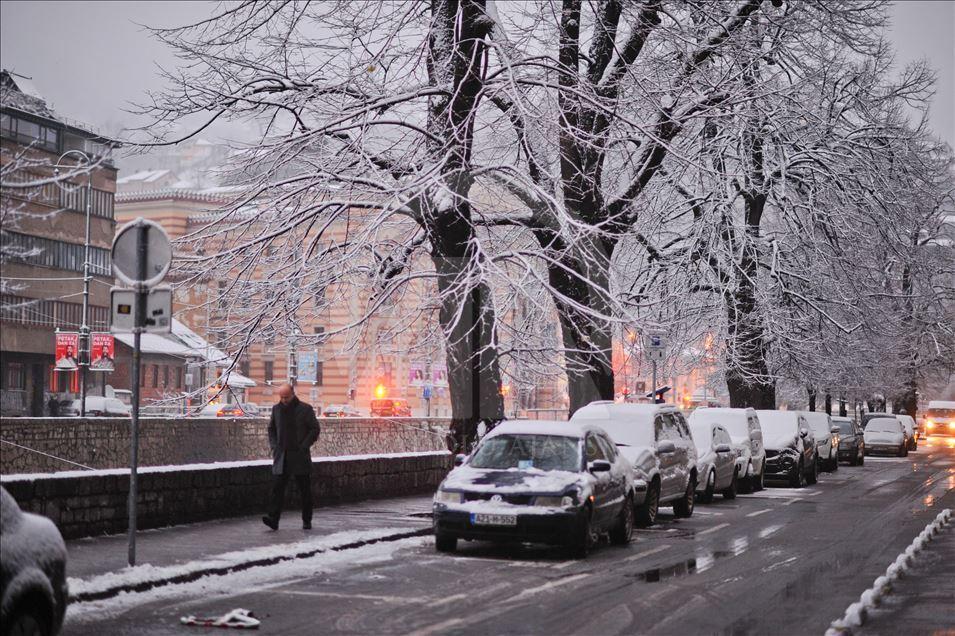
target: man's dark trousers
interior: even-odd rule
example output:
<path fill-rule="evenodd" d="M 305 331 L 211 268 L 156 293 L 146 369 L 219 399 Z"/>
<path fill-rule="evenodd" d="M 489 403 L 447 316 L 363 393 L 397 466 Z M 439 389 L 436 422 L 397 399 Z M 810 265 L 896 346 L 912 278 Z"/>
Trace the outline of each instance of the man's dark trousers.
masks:
<path fill-rule="evenodd" d="M 313 509 L 310 474 L 300 474 L 290 475 L 286 465 L 281 474 L 273 475 L 271 498 L 268 515 L 277 522 L 280 518 L 283 507 L 287 485 L 290 478 L 294 477 L 301 500 L 302 508 L 302 517 L 303 523 L 310 524 L 312 519 Z"/>

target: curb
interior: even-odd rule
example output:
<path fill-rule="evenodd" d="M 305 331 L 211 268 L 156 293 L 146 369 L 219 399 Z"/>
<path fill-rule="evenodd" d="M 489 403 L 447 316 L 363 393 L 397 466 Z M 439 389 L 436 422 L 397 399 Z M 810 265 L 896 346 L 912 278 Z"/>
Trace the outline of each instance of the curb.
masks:
<path fill-rule="evenodd" d="M 952 509 L 944 509 L 936 517 L 888 567 L 884 575 L 877 577 L 872 586 L 862 593 L 859 600 L 848 607 L 843 617 L 832 622 L 824 636 L 851 636 L 853 630 L 862 626 L 867 619 L 869 610 L 879 605 L 882 598 L 892 590 L 893 583 L 906 575 L 916 555 L 925 548 L 927 544 L 945 529 L 953 519 Z"/>
<path fill-rule="evenodd" d="M 201 569 L 177 575 L 146 581 L 118 585 L 102 590 L 71 595 L 69 603 L 80 603 L 108 599 L 123 593 L 143 592 L 158 587 L 191 582 L 206 576 L 218 576 L 297 559 L 307 558 L 323 553 L 345 551 L 379 543 L 393 542 L 409 538 L 432 535 L 434 529 L 429 527 L 346 543 L 339 545 L 314 549 L 287 555 L 257 559 L 242 563 Z"/>

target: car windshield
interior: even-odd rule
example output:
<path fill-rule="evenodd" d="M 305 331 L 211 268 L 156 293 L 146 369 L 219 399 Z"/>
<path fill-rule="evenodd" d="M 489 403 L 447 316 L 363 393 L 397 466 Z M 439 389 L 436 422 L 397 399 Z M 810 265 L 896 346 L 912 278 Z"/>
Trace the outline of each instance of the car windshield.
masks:
<path fill-rule="evenodd" d="M 795 414 L 791 413 L 768 411 L 760 411 L 758 414 L 761 429 L 766 437 L 780 437 L 786 435 L 794 435 L 797 431 L 797 422 Z"/>
<path fill-rule="evenodd" d="M 841 419 L 833 418 L 832 421 L 839 429 L 842 434 L 850 435 L 853 434 L 853 429 L 851 420 L 845 419 Z"/>
<path fill-rule="evenodd" d="M 818 435 L 822 433 L 824 435 L 830 433 L 829 418 L 825 413 L 818 413 L 808 412 L 804 414 L 804 416 L 808 422 L 814 434 Z"/>
<path fill-rule="evenodd" d="M 934 408 L 928 410 L 926 414 L 926 418 L 951 419 L 955 419 L 955 409 L 950 409 Z"/>
<path fill-rule="evenodd" d="M 489 469 L 527 469 L 534 468 L 547 471 L 554 470 L 578 472 L 581 466 L 579 438 L 555 435 L 502 434 L 487 439 L 481 444 L 467 465 L 474 468 Z"/>
<path fill-rule="evenodd" d="M 721 424 L 733 437 L 748 437 L 749 433 L 747 420 L 744 414 L 725 413 L 715 412 L 704 410 L 697 410 L 692 413 L 689 419 L 690 424 L 694 424 L 698 422 L 710 424 L 715 423 Z M 697 437 L 694 433 L 694 441 Z"/>
<path fill-rule="evenodd" d="M 895 418 L 889 418 L 883 417 L 873 419 L 869 422 L 866 428 L 866 432 L 901 432 L 901 423 Z"/>
<path fill-rule="evenodd" d="M 648 419 L 602 419 L 588 420 L 604 429 L 617 446 L 652 446 L 654 442 L 654 435 L 652 422 Z"/>
<path fill-rule="evenodd" d="M 710 448 L 712 439 L 712 429 L 710 423 L 703 421 L 697 421 L 691 418 L 689 424 L 691 435 L 695 445 L 700 451 L 704 451 Z"/>

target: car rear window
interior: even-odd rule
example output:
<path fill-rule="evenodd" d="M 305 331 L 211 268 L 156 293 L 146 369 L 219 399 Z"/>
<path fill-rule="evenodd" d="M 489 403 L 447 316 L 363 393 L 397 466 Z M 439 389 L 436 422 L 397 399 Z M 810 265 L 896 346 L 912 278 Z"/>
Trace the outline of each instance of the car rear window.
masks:
<path fill-rule="evenodd" d="M 491 469 L 536 469 L 548 471 L 553 470 L 576 472 L 580 471 L 581 461 L 579 439 L 574 437 L 546 435 L 503 434 L 484 440 L 468 463 L 472 468 Z"/>
<path fill-rule="evenodd" d="M 870 420 L 866 427 L 866 431 L 871 432 L 899 432 L 903 429 L 901 423 L 895 418 L 887 418 L 883 417 Z"/>
<path fill-rule="evenodd" d="M 853 434 L 853 428 L 851 420 L 846 420 L 833 418 L 832 422 L 839 427 L 841 433 L 846 434 Z"/>

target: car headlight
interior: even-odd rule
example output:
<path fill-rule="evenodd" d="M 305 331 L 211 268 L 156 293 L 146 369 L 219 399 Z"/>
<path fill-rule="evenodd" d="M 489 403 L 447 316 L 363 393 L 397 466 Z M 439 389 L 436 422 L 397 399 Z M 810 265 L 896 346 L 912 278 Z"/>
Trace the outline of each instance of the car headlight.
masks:
<path fill-rule="evenodd" d="M 564 495 L 562 496 L 539 496 L 534 498 L 534 505 L 544 507 L 569 507 L 575 505 L 575 498 L 569 495 Z"/>
<path fill-rule="evenodd" d="M 438 503 L 443 503 L 458 504 L 463 502 L 463 493 L 459 492 L 446 491 L 440 488 L 435 494 L 434 501 Z"/>

